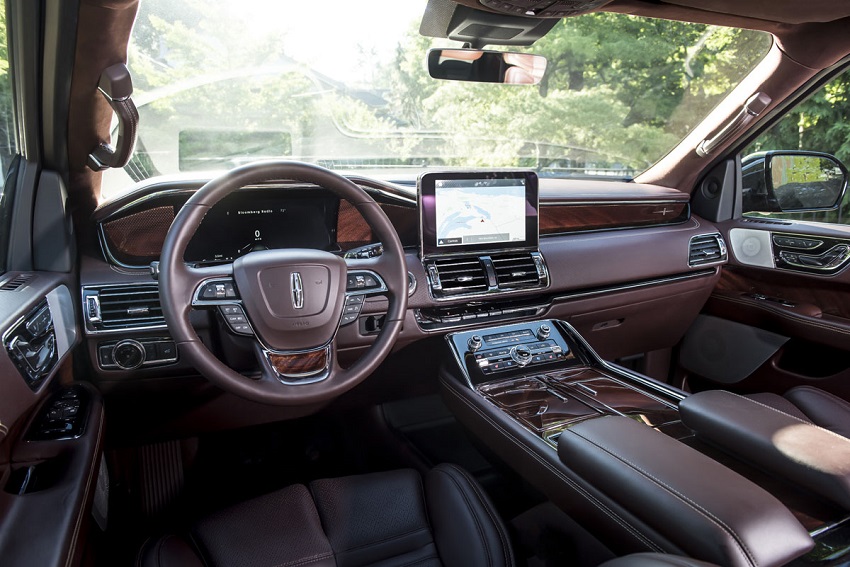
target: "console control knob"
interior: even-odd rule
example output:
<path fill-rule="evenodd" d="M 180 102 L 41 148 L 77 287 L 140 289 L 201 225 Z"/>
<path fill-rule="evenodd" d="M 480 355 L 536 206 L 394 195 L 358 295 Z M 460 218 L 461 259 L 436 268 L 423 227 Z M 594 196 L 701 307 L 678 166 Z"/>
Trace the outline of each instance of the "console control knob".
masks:
<path fill-rule="evenodd" d="M 481 348 L 483 344 L 481 337 L 477 335 L 472 335 L 468 340 L 468 347 L 471 352 L 475 352 Z"/>
<path fill-rule="evenodd" d="M 536 335 L 539 340 L 544 340 L 550 338 L 551 328 L 547 325 L 544 324 L 539 327 Z"/>
<path fill-rule="evenodd" d="M 526 347 L 521 345 L 512 348 L 510 354 L 511 358 L 520 366 L 525 366 L 531 362 L 532 358 L 532 352 Z"/>
<path fill-rule="evenodd" d="M 113 359 L 118 367 L 125 370 L 131 370 L 137 368 L 143 364 L 145 360 L 145 348 L 137 341 L 128 339 L 122 341 L 115 345 L 112 353 Z"/>

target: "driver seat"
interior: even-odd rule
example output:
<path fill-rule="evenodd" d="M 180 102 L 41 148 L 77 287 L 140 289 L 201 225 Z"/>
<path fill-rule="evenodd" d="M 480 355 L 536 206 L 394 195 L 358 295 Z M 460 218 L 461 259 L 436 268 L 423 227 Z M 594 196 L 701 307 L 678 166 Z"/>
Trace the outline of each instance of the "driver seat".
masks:
<path fill-rule="evenodd" d="M 510 543 L 504 526 L 484 491 L 468 473 L 453 465 L 441 464 L 422 476 L 414 470 L 401 470 L 315 481 L 306 485 L 293 485 L 214 513 L 198 521 L 185 536 L 168 535 L 147 541 L 138 555 L 137 567 L 209 567 L 232 566 L 281 567 L 357 567 L 362 565 L 427 567 L 444 565 L 508 567 L 514 563 Z"/>

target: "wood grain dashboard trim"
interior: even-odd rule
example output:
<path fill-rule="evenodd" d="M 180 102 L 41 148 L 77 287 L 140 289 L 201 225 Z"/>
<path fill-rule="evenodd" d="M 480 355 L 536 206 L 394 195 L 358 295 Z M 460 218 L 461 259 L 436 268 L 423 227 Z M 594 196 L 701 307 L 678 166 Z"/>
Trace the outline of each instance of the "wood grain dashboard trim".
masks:
<path fill-rule="evenodd" d="M 689 203 L 672 201 L 655 201 L 651 202 L 622 202 L 618 203 L 588 202 L 571 202 L 548 203 L 540 208 L 539 217 L 540 235 L 546 235 L 573 232 L 656 226 L 686 222 L 690 217 Z"/>

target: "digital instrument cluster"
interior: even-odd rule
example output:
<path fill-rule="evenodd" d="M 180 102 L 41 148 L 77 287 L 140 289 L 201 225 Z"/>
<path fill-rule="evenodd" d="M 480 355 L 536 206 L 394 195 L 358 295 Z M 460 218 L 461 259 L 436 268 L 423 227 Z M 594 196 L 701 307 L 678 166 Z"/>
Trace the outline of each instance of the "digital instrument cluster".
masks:
<path fill-rule="evenodd" d="M 330 250 L 335 246 L 335 219 L 338 200 L 330 196 L 270 196 L 261 197 L 255 194 L 237 193 L 225 199 L 211 209 L 187 247 L 185 260 L 195 263 L 211 263 L 230 262 L 252 251 L 285 248 L 306 248 Z"/>

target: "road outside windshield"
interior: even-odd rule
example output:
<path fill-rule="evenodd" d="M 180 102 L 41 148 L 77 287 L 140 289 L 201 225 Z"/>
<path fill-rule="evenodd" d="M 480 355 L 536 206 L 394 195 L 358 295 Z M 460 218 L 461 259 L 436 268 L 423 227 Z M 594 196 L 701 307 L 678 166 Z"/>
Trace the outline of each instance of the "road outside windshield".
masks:
<path fill-rule="evenodd" d="M 435 208 L 437 232 L 436 237 L 438 247 L 499 243 L 525 240 L 526 217 L 525 219 L 526 191 L 522 180 L 506 180 L 503 186 L 492 186 L 495 182 L 491 180 L 466 180 L 459 182 L 437 180 L 435 187 Z"/>
<path fill-rule="evenodd" d="M 527 50 L 548 57 L 547 71 L 538 85 L 509 85 L 440 81 L 429 78 L 424 61 L 430 47 L 461 47 L 460 42 L 423 37 L 418 32 L 426 2 L 328 0 L 320 4 L 271 0 L 142 0 L 129 47 L 128 64 L 132 73 L 140 121 L 134 156 L 126 168 L 105 172 L 102 201 L 124 193 L 138 181 L 169 174 L 204 175 L 260 159 L 279 158 L 307 161 L 330 168 L 393 180 L 411 180 L 429 168 L 530 168 L 543 177 L 632 178 L 668 152 L 762 59 L 772 41 L 765 33 L 603 13 L 565 19 Z"/>

